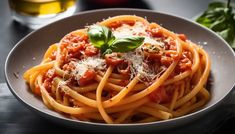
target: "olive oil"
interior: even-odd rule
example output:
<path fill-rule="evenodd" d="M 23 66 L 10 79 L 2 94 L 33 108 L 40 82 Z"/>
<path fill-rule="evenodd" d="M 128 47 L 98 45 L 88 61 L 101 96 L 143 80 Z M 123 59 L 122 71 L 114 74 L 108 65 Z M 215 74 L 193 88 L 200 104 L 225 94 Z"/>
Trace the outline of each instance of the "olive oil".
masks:
<path fill-rule="evenodd" d="M 72 15 L 76 12 L 77 8 L 77 1 L 75 0 L 9 0 L 9 4 L 11 11 L 13 21 L 14 20 L 18 22 L 23 25 L 32 29 L 36 29 L 50 23 L 61 19 Z"/>
<path fill-rule="evenodd" d="M 75 6 L 76 2 L 76 0 L 9 0 L 9 2 L 11 10 L 12 10 L 19 14 L 26 15 L 35 16 L 39 16 L 55 14 L 61 13 L 65 11 L 74 6 Z"/>

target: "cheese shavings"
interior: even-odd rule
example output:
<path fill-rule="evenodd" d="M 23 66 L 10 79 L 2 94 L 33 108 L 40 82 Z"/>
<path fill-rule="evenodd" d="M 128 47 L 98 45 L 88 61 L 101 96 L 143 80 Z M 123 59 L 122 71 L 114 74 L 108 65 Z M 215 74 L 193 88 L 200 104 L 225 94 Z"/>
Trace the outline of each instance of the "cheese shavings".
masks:
<path fill-rule="evenodd" d="M 74 62 L 71 63 L 75 66 L 75 70 L 74 68 L 71 73 L 72 73 L 73 76 L 75 76 L 75 79 L 78 80 L 84 75 L 87 70 L 92 69 L 96 69 L 100 70 L 104 69 L 105 65 L 105 60 L 98 57 L 88 57 L 84 59 L 77 62 L 72 61 Z"/>
<path fill-rule="evenodd" d="M 136 24 L 132 26 L 125 24 L 124 24 L 120 27 L 119 27 L 113 31 L 112 31 L 115 37 L 120 38 L 130 37 L 135 36 L 140 36 L 145 37 L 145 39 L 143 43 L 144 44 L 146 43 L 158 45 L 161 47 L 164 47 L 164 43 L 160 41 L 157 41 L 157 40 L 150 37 L 146 31 L 147 27 L 141 22 L 136 21 L 138 22 L 134 23 Z"/>
<path fill-rule="evenodd" d="M 131 63 L 130 72 L 131 70 L 131 76 L 130 78 L 132 79 L 134 77 L 138 74 L 140 74 L 141 77 L 140 80 L 143 78 L 147 80 L 147 81 L 151 81 L 156 78 L 156 74 L 155 74 L 154 70 L 150 69 L 147 65 L 148 64 L 144 63 L 144 59 L 142 55 L 135 52 L 128 52 L 130 53 L 126 53 L 122 56 L 130 63 Z"/>
<path fill-rule="evenodd" d="M 136 22 L 134 26 L 129 26 L 131 25 L 124 24 L 120 27 L 119 27 L 113 31 L 112 31 L 115 37 L 120 38 L 122 38 L 130 36 L 143 36 L 143 37 L 147 36 L 146 27 L 143 23 L 139 22 Z"/>
<path fill-rule="evenodd" d="M 141 46 L 142 48 L 144 44 L 147 44 L 153 46 L 159 46 L 156 48 L 162 48 L 160 49 L 161 51 L 163 47 L 164 49 L 164 42 L 163 42 L 160 40 L 150 37 L 150 36 L 146 31 L 147 27 L 141 22 L 138 22 L 138 21 L 132 26 L 125 24 L 124 24 L 113 31 L 114 36 L 120 38 L 128 37 L 133 36 L 140 36 L 145 37 L 145 39 L 142 45 L 135 50 L 135 52 L 129 52 L 124 54 L 123 57 L 126 60 L 131 64 L 130 71 L 131 69 L 131 79 L 137 75 L 138 74 L 144 79 L 148 81 L 151 81 L 155 79 L 160 74 L 156 74 L 156 70 L 155 70 L 147 65 L 144 61 L 144 57 L 142 53 Z"/>

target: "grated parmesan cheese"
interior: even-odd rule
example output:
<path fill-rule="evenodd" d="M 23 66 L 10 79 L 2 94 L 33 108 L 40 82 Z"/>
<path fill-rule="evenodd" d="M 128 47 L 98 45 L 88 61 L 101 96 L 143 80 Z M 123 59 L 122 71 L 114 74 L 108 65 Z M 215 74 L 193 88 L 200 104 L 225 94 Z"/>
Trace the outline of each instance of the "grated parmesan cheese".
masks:
<path fill-rule="evenodd" d="M 142 23 L 140 22 L 136 22 L 135 25 L 131 26 L 126 24 L 124 24 L 120 27 L 119 27 L 113 31 L 114 36 L 118 38 L 122 38 L 134 36 L 140 36 L 145 37 L 145 39 L 143 43 L 143 44 L 147 43 L 161 46 L 162 48 L 164 45 L 164 43 L 160 41 L 157 41 L 157 40 L 150 37 L 146 31 L 147 27 Z"/>
<path fill-rule="evenodd" d="M 122 26 L 115 29 L 115 31 L 113 31 L 114 36 L 118 38 L 122 38 L 130 36 L 138 36 L 138 34 L 141 34 L 141 36 L 147 36 L 147 34 L 145 30 L 146 30 L 146 26 L 142 23 L 140 22 L 136 22 L 135 25 L 131 26 L 127 25 L 128 24 L 123 24 Z"/>
<path fill-rule="evenodd" d="M 144 59 L 142 55 L 138 53 L 132 52 L 127 52 L 129 53 L 125 53 L 123 56 L 126 60 L 132 64 L 131 68 L 130 66 L 131 74 L 131 80 L 134 77 L 139 73 L 142 78 L 146 78 L 148 82 L 149 81 L 150 81 L 156 78 L 156 74 L 155 74 L 154 70 L 153 70 L 149 68 L 144 65 Z"/>
<path fill-rule="evenodd" d="M 144 57 L 142 54 L 141 47 L 139 47 L 134 51 L 136 52 L 129 52 L 124 54 L 123 57 L 126 60 L 133 65 L 130 67 L 131 73 L 131 78 L 132 78 L 137 75 L 137 73 L 141 75 L 141 77 L 146 78 L 146 80 L 150 81 L 156 78 L 157 76 L 157 75 L 154 70 L 145 65 L 144 61 Z M 160 46 L 162 49 L 164 46 L 164 42 L 161 41 L 153 38 L 146 32 L 147 27 L 141 22 L 136 22 L 135 25 L 131 26 L 126 24 L 124 24 L 113 31 L 114 36 L 118 38 L 121 38 L 133 36 L 140 36 L 145 37 L 145 39 L 142 45 L 146 43 Z"/>
<path fill-rule="evenodd" d="M 131 65 L 130 69 L 131 71 L 131 78 L 135 77 L 138 74 L 140 74 L 141 78 L 145 78 L 146 80 L 150 81 L 156 78 L 157 76 L 156 72 L 145 64 L 144 61 L 144 57 L 140 47 L 138 47 L 134 52 L 130 52 L 126 53 L 123 54 L 123 58 L 128 61 Z M 145 37 L 145 39 L 142 45 L 146 43 L 154 45 L 158 45 L 163 48 L 164 44 L 165 43 L 161 41 L 154 38 L 150 37 L 150 35 L 146 32 L 147 26 L 142 23 L 137 21 L 135 25 L 131 26 L 126 24 L 124 24 L 120 27 L 116 28 L 113 32 L 113 33 L 116 38 L 122 38 L 134 36 L 140 36 Z M 73 64 L 75 68 L 71 73 L 76 78 L 74 79 L 79 80 L 84 74 L 88 69 L 95 69 L 100 70 L 104 69 L 105 65 L 105 60 L 100 58 L 100 56 L 95 56 L 97 57 L 85 57 L 85 59 L 78 61 L 72 61 L 72 65 Z"/>
<path fill-rule="evenodd" d="M 74 62 L 72 63 L 75 67 L 74 71 L 73 69 L 71 73 L 75 76 L 76 80 L 79 80 L 81 76 L 83 76 L 87 70 L 92 69 L 96 69 L 100 70 L 104 69 L 105 65 L 105 60 L 100 58 L 98 56 L 94 57 L 88 57 L 84 59 L 77 62 L 72 61 Z"/>

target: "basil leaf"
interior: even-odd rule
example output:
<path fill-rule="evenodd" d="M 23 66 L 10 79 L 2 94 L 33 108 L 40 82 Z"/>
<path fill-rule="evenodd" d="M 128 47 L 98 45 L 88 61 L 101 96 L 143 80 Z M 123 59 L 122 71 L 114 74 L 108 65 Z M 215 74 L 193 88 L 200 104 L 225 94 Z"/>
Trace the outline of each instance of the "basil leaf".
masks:
<path fill-rule="evenodd" d="M 201 16 L 196 19 L 197 22 L 213 30 L 214 31 L 223 38 L 229 43 L 231 47 L 235 49 L 235 15 L 231 6 L 230 5 L 230 0 L 228 0 L 228 2 L 227 4 L 222 2 L 214 2 L 209 4 L 208 8 Z"/>
<path fill-rule="evenodd" d="M 103 52 L 103 56 L 105 56 L 107 54 L 111 54 L 112 52 L 112 50 L 111 49 L 107 49 Z"/>
<path fill-rule="evenodd" d="M 227 28 L 229 29 L 226 29 L 218 33 L 221 37 L 225 39 L 230 45 L 231 47 L 235 48 L 235 38 L 232 36 L 234 36 L 234 32 L 231 28 Z"/>
<path fill-rule="evenodd" d="M 198 18 L 197 19 L 196 21 L 199 22 L 199 23 L 204 25 L 205 23 L 205 26 L 209 27 L 210 24 L 223 18 L 224 18 L 224 10 L 227 8 L 225 3 L 217 2 L 213 2 L 215 3 L 210 3 L 207 10 Z"/>
<path fill-rule="evenodd" d="M 115 39 L 115 37 L 112 33 L 112 32 L 109 28 L 102 26 L 104 34 L 105 34 L 106 38 L 105 43 L 108 45 L 114 41 Z"/>
<path fill-rule="evenodd" d="M 221 31 L 225 29 L 226 29 L 227 26 L 226 21 L 226 20 L 223 16 L 223 18 L 219 20 L 214 22 L 215 23 L 210 23 L 212 24 L 208 27 L 214 31 Z"/>
<path fill-rule="evenodd" d="M 138 47 L 143 43 L 144 39 L 144 37 L 137 37 L 119 38 L 115 39 L 115 37 L 110 29 L 104 26 L 97 25 L 93 25 L 88 28 L 88 36 L 90 41 L 95 47 L 100 48 L 101 52 L 103 55 L 108 54 L 114 52 L 127 52 L 133 50 Z"/>
<path fill-rule="evenodd" d="M 143 42 L 145 38 L 143 37 L 128 37 L 126 38 L 119 38 L 114 40 L 110 46 L 110 49 L 114 52 L 126 52 L 131 51 L 135 49 L 140 46 Z"/>
<path fill-rule="evenodd" d="M 214 10 L 216 8 L 222 7 L 222 8 L 226 7 L 226 4 L 221 2 L 212 2 L 214 3 L 210 3 L 208 7 L 208 10 Z"/>
<path fill-rule="evenodd" d="M 112 42 L 115 38 L 112 33 L 111 30 L 104 26 L 97 25 L 93 25 L 89 27 L 88 30 L 88 36 L 90 41 L 95 47 L 100 48 L 106 45 L 108 45 L 109 42 Z"/>

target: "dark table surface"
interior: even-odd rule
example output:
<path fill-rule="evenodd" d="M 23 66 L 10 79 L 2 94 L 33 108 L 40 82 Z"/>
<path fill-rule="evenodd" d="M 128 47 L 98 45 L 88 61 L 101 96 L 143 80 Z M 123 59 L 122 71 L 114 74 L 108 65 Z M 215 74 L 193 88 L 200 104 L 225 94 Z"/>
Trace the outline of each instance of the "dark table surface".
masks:
<path fill-rule="evenodd" d="M 4 74 L 4 64 L 6 57 L 10 50 L 21 39 L 32 31 L 34 31 L 23 26 L 12 20 L 7 0 L 0 0 L 0 134 L 17 134 L 46 133 L 50 132 L 55 133 L 86 133 L 78 130 L 74 130 L 70 128 L 65 127 L 49 121 L 41 117 L 33 112 L 29 110 L 16 100 L 14 96 L 10 93 L 5 83 Z M 235 133 L 235 128 L 233 128 L 235 123 L 235 91 L 229 96 L 228 96 L 226 101 L 221 104 L 216 110 L 212 111 L 205 115 L 203 119 L 198 120 L 187 126 L 187 129 L 183 128 L 176 128 L 175 133 L 204 133 L 217 134 L 227 132 Z M 115 6 L 113 7 L 123 7 L 140 8 L 149 9 L 176 15 L 191 19 L 199 14 L 206 9 L 208 4 L 211 0 L 142 0 L 134 0 L 121 5 Z M 78 13 L 82 11 L 100 8 L 107 8 L 107 6 L 95 4 L 90 1 L 92 0 L 79 0 L 77 4 L 78 6 Z M 170 133 L 173 131 L 163 132 L 166 133 Z"/>

